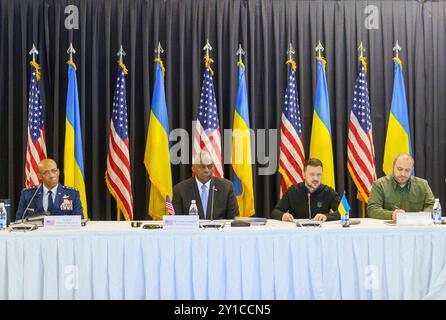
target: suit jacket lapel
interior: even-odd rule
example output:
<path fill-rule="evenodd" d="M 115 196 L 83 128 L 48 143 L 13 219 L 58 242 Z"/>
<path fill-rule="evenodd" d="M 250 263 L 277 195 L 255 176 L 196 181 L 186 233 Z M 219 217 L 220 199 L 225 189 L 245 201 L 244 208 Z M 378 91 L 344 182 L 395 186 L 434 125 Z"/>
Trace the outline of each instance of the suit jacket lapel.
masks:
<path fill-rule="evenodd" d="M 195 177 L 192 177 L 192 198 L 190 199 L 195 199 L 198 208 L 199 216 L 200 219 L 204 219 L 204 214 L 202 205 L 200 192 L 198 189 L 198 187 L 197 182 Z"/>
<path fill-rule="evenodd" d="M 40 213 L 44 211 L 43 206 L 43 185 L 40 190 L 37 193 L 33 201 L 35 206 L 34 207 L 35 210 L 34 213 Z M 28 215 L 31 213 L 29 212 L 27 215 Z M 32 207 L 31 205 L 30 207 Z"/>
<path fill-rule="evenodd" d="M 59 183 L 57 190 L 56 195 L 53 206 L 53 212 L 57 210 L 58 207 L 59 209 L 61 204 L 62 198 L 62 187 Z"/>
<path fill-rule="evenodd" d="M 212 191 L 212 189 L 216 184 L 216 180 L 213 176 L 211 179 L 209 191 L 208 196 L 207 213 L 206 218 L 210 220 L 211 218 L 212 200 L 212 195 L 214 194 L 215 197 L 215 192 Z M 215 212 L 215 198 L 214 200 L 214 214 Z"/>

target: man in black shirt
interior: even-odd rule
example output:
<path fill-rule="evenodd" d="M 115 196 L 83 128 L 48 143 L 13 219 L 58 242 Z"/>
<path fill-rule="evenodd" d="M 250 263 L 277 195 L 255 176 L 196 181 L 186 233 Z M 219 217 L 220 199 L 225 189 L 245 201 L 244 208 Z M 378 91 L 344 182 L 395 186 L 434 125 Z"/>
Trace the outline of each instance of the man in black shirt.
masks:
<path fill-rule="evenodd" d="M 293 221 L 293 219 L 309 218 L 309 212 L 311 212 L 311 218 L 317 221 L 338 220 L 340 216 L 337 210 L 341 200 L 338 194 L 330 187 L 321 183 L 323 167 L 322 163 L 319 159 L 311 158 L 304 162 L 304 182 L 299 183 L 291 186 L 276 205 L 272 213 L 272 218 L 284 221 Z"/>

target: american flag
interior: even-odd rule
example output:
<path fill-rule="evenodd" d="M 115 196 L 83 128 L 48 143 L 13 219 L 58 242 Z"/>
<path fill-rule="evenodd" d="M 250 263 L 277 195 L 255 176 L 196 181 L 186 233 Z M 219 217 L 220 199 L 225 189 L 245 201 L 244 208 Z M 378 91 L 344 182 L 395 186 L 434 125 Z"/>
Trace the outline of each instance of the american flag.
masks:
<path fill-rule="evenodd" d="M 167 211 L 169 214 L 170 215 L 175 215 L 175 211 L 170 199 L 168 195 L 166 198 L 165 207 Z"/>
<path fill-rule="evenodd" d="M 40 181 L 37 175 L 39 162 L 47 157 L 46 146 L 46 142 L 44 120 L 44 113 L 40 95 L 39 77 L 38 73 L 39 64 L 32 62 L 31 78 L 30 83 L 28 107 L 27 145 L 25 170 L 26 184 L 29 187 L 39 184 Z"/>
<path fill-rule="evenodd" d="M 118 71 L 118 76 L 115 89 L 113 103 L 113 108 L 111 120 L 109 146 L 107 160 L 106 179 L 109 190 L 115 199 L 118 207 L 123 213 L 127 221 L 133 219 L 133 206 L 130 169 L 129 147 L 126 97 L 125 74 L 127 73 L 124 65 L 120 64 Z"/>
<path fill-rule="evenodd" d="M 359 194 L 365 202 L 367 202 L 373 183 L 376 179 L 375 160 L 371 119 L 368 89 L 365 72 L 365 60 L 359 62 L 359 73 L 356 81 L 353 98 L 353 105 L 351 111 L 349 126 L 347 155 L 349 171 L 358 189 Z"/>
<path fill-rule="evenodd" d="M 210 67 L 206 67 L 204 74 L 201 94 L 198 115 L 194 135 L 192 158 L 195 159 L 202 150 L 209 152 L 213 160 L 214 166 L 214 176 L 223 177 L 223 170 L 221 158 L 221 138 L 219 126 L 219 120 L 217 112 L 217 107 L 213 83 Z"/>
<path fill-rule="evenodd" d="M 304 177 L 303 172 L 303 168 L 305 157 L 302 134 L 302 128 L 298 100 L 297 85 L 295 77 L 295 72 L 294 61 L 289 61 L 287 86 L 285 94 L 284 102 L 281 120 L 281 139 L 280 144 L 279 171 L 282 175 L 281 184 L 281 195 L 292 185 L 303 181 Z"/>

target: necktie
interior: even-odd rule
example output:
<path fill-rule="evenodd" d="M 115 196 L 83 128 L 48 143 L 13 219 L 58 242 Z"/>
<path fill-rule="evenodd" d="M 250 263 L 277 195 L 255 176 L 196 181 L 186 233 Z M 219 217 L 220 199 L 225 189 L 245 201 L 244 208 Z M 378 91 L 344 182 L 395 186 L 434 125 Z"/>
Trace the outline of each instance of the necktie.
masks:
<path fill-rule="evenodd" d="M 53 201 L 52 192 L 50 189 L 48 192 L 48 202 L 47 211 L 51 212 L 53 208 Z"/>
<path fill-rule="evenodd" d="M 204 217 L 206 220 L 206 213 L 207 209 L 208 197 L 207 187 L 204 183 L 201 187 L 201 198 L 203 209 Z"/>

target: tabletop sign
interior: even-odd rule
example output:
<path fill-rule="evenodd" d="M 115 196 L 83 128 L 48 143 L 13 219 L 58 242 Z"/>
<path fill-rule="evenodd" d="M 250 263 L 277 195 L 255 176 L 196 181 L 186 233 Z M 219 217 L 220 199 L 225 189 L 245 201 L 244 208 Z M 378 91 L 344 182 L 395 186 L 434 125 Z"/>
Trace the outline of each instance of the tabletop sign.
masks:
<path fill-rule="evenodd" d="M 397 214 L 397 225 L 417 226 L 420 225 L 433 225 L 431 213 L 429 212 L 400 212 L 398 213 Z"/>
<path fill-rule="evenodd" d="M 67 228 L 81 228 L 81 216 L 77 215 L 62 215 L 60 216 L 45 216 L 44 219 L 44 228 L 52 229 Z"/>
<path fill-rule="evenodd" d="M 199 227 L 199 216 L 197 215 L 164 215 L 163 218 L 163 229 L 198 229 Z"/>

